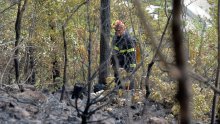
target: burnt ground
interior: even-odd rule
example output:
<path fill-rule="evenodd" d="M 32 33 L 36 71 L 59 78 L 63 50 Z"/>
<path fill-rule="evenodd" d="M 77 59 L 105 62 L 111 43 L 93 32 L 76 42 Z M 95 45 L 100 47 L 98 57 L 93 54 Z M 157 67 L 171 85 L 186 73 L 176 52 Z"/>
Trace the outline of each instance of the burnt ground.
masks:
<path fill-rule="evenodd" d="M 62 102 L 59 101 L 60 97 L 60 91 L 53 94 L 48 92 L 36 90 L 31 86 L 25 88 L 25 92 L 19 92 L 17 88 L 4 88 L 0 90 L 0 120 L 1 124 L 63 124 L 69 124 L 67 123 L 77 124 L 81 123 L 81 118 L 77 116 L 77 110 L 73 107 L 75 104 L 75 100 L 66 97 Z M 105 103 L 109 100 L 108 104 L 101 109 L 97 111 L 90 117 L 89 122 L 96 124 L 132 124 L 173 124 L 177 123 L 170 110 L 171 109 L 160 104 L 150 100 L 145 100 L 145 105 L 146 110 L 142 116 L 143 108 L 143 104 L 140 100 L 132 103 L 130 98 L 128 94 L 119 98 L 116 96 L 112 96 L 111 98 L 107 98 L 91 106 L 91 110 L 93 110 Z M 80 109 L 83 110 L 86 104 L 86 96 L 83 100 L 79 99 L 77 102 Z M 71 96 L 70 92 L 68 96 Z"/>

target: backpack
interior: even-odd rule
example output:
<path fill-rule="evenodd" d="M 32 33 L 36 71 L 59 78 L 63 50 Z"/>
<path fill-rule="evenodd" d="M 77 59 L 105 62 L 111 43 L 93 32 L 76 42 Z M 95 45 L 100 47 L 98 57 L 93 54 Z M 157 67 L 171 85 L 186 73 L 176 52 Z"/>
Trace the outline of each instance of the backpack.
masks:
<path fill-rule="evenodd" d="M 141 61 L 141 48 L 140 43 L 136 43 L 136 62 L 138 65 Z"/>
<path fill-rule="evenodd" d="M 139 42 L 138 43 L 136 37 L 134 40 L 135 44 L 136 56 L 136 64 L 139 64 L 141 60 L 141 46 Z"/>

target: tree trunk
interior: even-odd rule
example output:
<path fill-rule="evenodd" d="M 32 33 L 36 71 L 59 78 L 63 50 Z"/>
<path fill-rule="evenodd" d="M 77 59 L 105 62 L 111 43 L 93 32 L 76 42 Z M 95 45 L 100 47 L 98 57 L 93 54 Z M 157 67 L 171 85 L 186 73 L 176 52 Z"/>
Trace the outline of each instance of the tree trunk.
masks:
<path fill-rule="evenodd" d="M 63 25 L 62 28 L 63 34 L 64 48 L 64 66 L 63 79 L 63 83 L 62 90 L 61 94 L 60 101 L 62 101 L 64 97 L 65 88 L 67 75 L 66 76 L 67 63 L 67 59 L 68 61 L 67 56 L 67 47 L 66 36 L 65 29 L 65 25 Z"/>
<path fill-rule="evenodd" d="M 108 75 L 108 65 L 109 65 L 107 61 L 108 61 L 109 55 L 110 49 L 109 51 L 110 35 L 110 0 L 101 0 L 101 12 L 100 10 L 101 18 L 101 27 L 100 44 L 100 64 L 101 68 L 99 72 L 99 83 L 106 84 L 106 79 Z"/>
<path fill-rule="evenodd" d="M 178 78 L 178 87 L 177 98 L 179 102 L 180 106 L 180 123 L 183 124 L 190 124 L 191 120 L 190 105 L 189 101 L 190 99 L 190 84 L 188 83 L 188 79 L 186 67 L 186 57 L 184 52 L 183 33 L 181 27 L 181 21 L 182 23 L 181 17 L 182 7 L 181 2 L 182 4 L 181 0 L 174 0 L 173 3 L 173 14 L 172 31 L 173 37 L 174 47 L 176 62 L 176 66 L 179 72 L 180 72 L 180 76 Z"/>
<path fill-rule="evenodd" d="M 88 43 L 88 49 L 87 47 L 88 53 L 88 75 L 87 79 L 88 85 L 88 97 L 86 107 L 84 113 L 88 113 L 90 101 L 90 96 L 92 83 L 91 85 L 92 82 L 91 81 L 91 71 L 92 57 L 91 59 L 92 55 L 91 53 L 92 47 L 92 41 L 91 34 L 90 25 L 91 27 L 90 22 L 90 16 L 89 11 L 90 3 L 88 0 L 87 5 L 87 18 L 88 30 L 89 34 Z M 87 116 L 86 114 L 85 116 Z"/>
<path fill-rule="evenodd" d="M 219 21 L 220 15 L 220 11 L 219 13 L 220 9 L 220 1 L 218 0 L 218 19 L 217 17 L 218 21 L 217 19 L 218 23 L 218 65 L 216 77 L 215 83 L 215 87 L 218 89 L 219 89 L 220 75 L 220 34 L 219 36 L 220 32 L 220 19 Z M 211 124 L 214 124 L 215 122 L 216 105 L 218 97 L 218 94 L 215 92 L 214 91 L 213 104 L 212 109 L 212 113 Z"/>
<path fill-rule="evenodd" d="M 19 51 L 18 46 L 20 41 L 21 29 L 21 25 L 23 13 L 25 9 L 27 2 L 27 0 L 25 0 L 23 5 L 21 9 L 21 5 L 22 1 L 19 1 L 18 5 L 17 16 L 15 24 L 15 30 L 16 34 L 15 43 L 14 61 L 15 74 L 16 82 L 18 85 L 20 91 L 23 92 L 24 90 L 23 86 L 18 83 L 20 83 L 19 78 L 19 63 L 18 59 L 19 55 Z"/>

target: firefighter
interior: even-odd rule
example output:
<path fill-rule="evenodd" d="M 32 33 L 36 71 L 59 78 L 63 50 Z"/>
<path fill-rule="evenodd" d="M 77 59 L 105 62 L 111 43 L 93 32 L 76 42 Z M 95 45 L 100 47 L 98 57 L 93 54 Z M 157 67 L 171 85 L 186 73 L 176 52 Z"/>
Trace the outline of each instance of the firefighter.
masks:
<path fill-rule="evenodd" d="M 113 23 L 113 27 L 115 31 L 115 36 L 113 37 L 112 44 L 113 49 L 112 54 L 111 60 L 114 73 L 115 81 L 119 87 L 120 88 L 121 88 L 120 86 L 121 82 L 120 82 L 118 70 L 119 68 L 123 68 L 129 73 L 131 73 L 134 69 L 136 66 L 136 56 L 135 41 L 126 30 L 126 26 L 125 25 L 122 21 L 118 20 L 117 20 Z M 132 77 L 130 81 L 129 89 L 134 89 L 134 80 Z"/>

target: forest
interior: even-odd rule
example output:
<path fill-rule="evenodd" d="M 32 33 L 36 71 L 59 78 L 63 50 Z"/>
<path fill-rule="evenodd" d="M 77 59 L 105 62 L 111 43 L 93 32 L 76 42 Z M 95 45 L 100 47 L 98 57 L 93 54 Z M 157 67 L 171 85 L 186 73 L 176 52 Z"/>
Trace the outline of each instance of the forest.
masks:
<path fill-rule="evenodd" d="M 0 114 L 0 123 L 51 123 L 58 124 L 63 123 L 102 124 L 193 124 L 220 123 L 220 117 L 219 88 L 220 76 L 220 1 L 216 0 L 98 0 L 0 0 Z M 135 45 L 136 57 L 136 66 L 133 71 L 129 73 L 122 69 L 118 70 L 119 76 L 123 85 L 130 83 L 131 78 L 134 78 L 134 90 L 129 90 L 125 88 L 119 89 L 115 82 L 113 66 L 111 62 L 113 47 L 112 42 L 116 32 L 113 28 L 113 24 L 116 20 L 120 20 L 126 25 L 126 30 L 136 41 Z M 94 90 L 97 86 L 102 89 L 94 93 Z"/>

